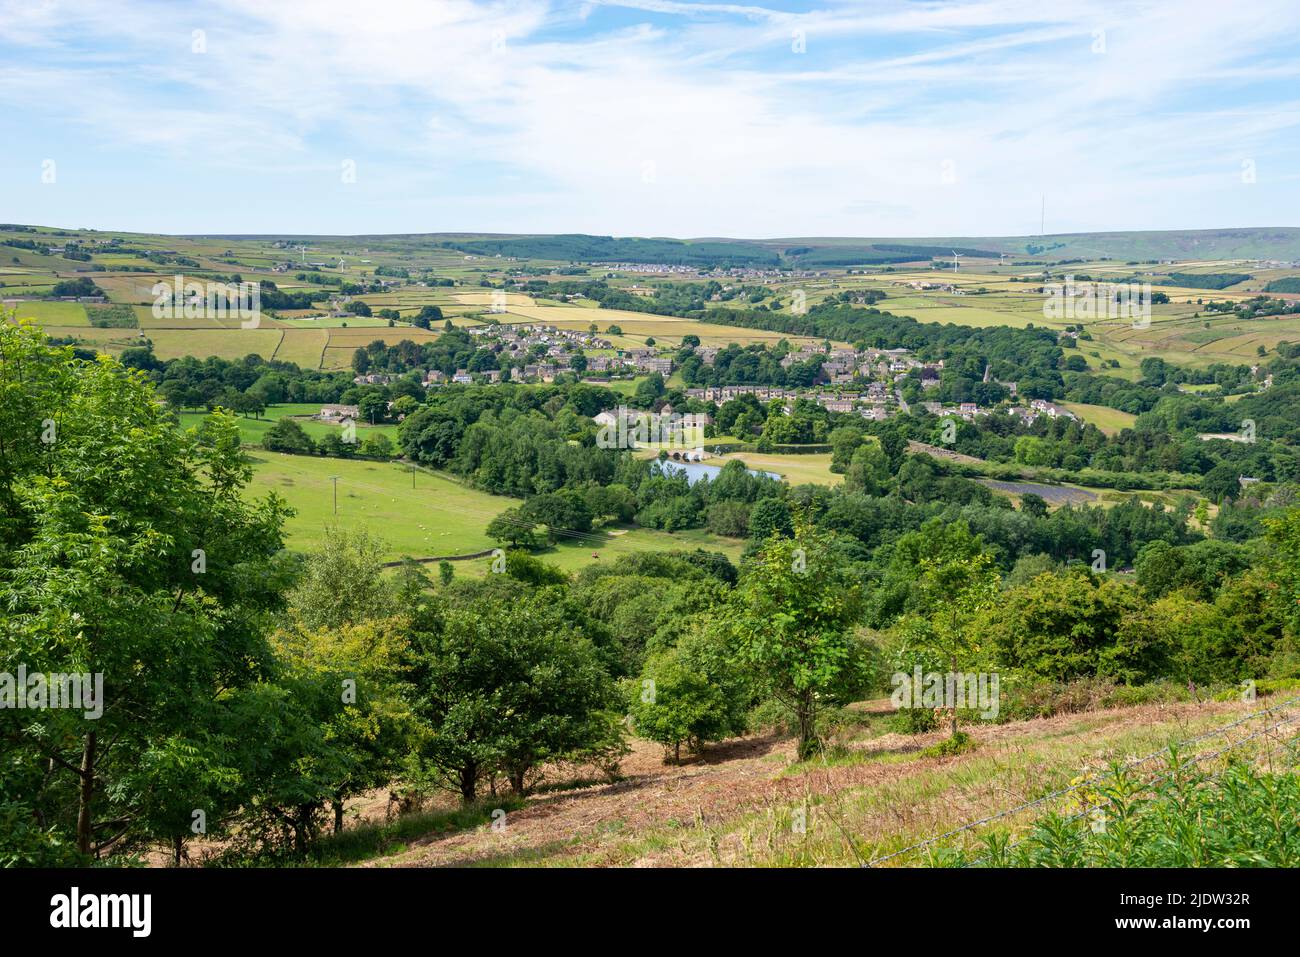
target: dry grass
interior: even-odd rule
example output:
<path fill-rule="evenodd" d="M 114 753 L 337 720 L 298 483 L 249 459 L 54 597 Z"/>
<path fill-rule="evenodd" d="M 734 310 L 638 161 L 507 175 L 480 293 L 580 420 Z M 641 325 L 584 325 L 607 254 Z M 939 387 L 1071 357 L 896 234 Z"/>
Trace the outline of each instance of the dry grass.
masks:
<path fill-rule="evenodd" d="M 944 736 L 883 734 L 876 719 L 833 742 L 825 759 L 796 765 L 792 740 L 770 735 L 741 738 L 711 748 L 701 757 L 679 766 L 663 765 L 659 747 L 639 742 L 623 765 L 623 781 L 557 790 L 530 798 L 522 809 L 509 814 L 504 832 L 485 827 L 413 841 L 401 852 L 369 862 L 373 866 L 492 865 L 601 866 L 854 865 L 1049 792 L 1090 768 L 1153 750 L 1223 724 L 1261 706 L 1228 701 L 1132 707 L 1000 725 L 967 727 L 979 747 L 953 758 L 922 757 L 919 752 Z M 1032 816 L 1024 811 L 1000 826 L 1023 826 Z M 926 858 L 913 856 L 892 863 L 923 864 Z M 802 815 L 807 827 L 801 832 L 795 825 Z"/>

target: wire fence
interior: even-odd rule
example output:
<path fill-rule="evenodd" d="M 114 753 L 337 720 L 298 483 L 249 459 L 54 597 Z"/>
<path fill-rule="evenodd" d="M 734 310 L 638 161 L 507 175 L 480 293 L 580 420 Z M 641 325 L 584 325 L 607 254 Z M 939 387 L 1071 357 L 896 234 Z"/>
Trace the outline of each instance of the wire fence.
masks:
<path fill-rule="evenodd" d="M 1153 790 L 1187 768 L 1235 750 L 1250 741 L 1266 736 L 1280 727 L 1300 719 L 1300 712 L 1289 716 L 1250 735 L 1232 742 L 1226 746 L 1179 763 L 1175 769 L 1151 781 L 1144 782 L 1142 790 L 1146 791 Z M 1062 823 L 1071 823 L 1093 812 L 1097 808 L 1085 807 L 1079 811 L 1062 818 Z M 1021 845 L 1031 838 L 1026 836 L 1009 843 L 1004 850 L 1008 852 Z M 980 855 L 965 866 L 976 866 L 988 855 Z M 1284 742 L 1265 753 L 1270 755 L 1285 747 L 1288 742 Z M 1224 772 L 1219 772 L 1209 777 L 1215 781 Z M 1293 736 L 1289 741 L 1296 741 L 1298 736 Z M 1096 781 L 1083 784 L 1096 784 Z"/>
<path fill-rule="evenodd" d="M 993 813 L 869 861 L 866 866 L 875 867 L 897 858 L 935 845 L 990 823 L 1016 815 L 1082 789 L 1096 786 L 1097 779 L 1093 778 L 1059 788 L 1033 799 Z M 1182 741 L 1166 745 L 1150 753 L 1129 760 L 1108 772 L 1112 775 L 1138 767 L 1159 757 L 1221 735 L 1260 717 L 1293 708 L 1300 703 L 1300 695 L 1251 713 L 1233 721 Z M 1193 764 L 1221 755 L 1300 717 L 1297 713 L 1212 753 L 1203 754 L 1186 763 Z M 1090 808 L 1066 819 L 1072 820 L 1087 813 Z M 1008 846 L 1008 850 L 1023 842 L 1023 838 Z"/>

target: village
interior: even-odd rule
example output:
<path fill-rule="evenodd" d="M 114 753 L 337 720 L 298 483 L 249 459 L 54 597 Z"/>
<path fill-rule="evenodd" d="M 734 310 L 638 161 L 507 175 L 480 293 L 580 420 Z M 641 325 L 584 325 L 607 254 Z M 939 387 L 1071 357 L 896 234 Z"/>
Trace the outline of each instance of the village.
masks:
<path fill-rule="evenodd" d="M 856 414 L 874 422 L 912 411 L 901 390 L 906 380 L 916 377 L 925 393 L 939 389 L 944 361 L 923 362 L 905 348 L 855 350 L 804 345 L 780 359 L 783 369 L 820 359 L 819 372 L 813 386 L 800 388 L 760 384 L 736 384 L 682 389 L 686 399 L 716 407 L 748 395 L 765 404 L 779 400 L 786 415 L 793 414 L 797 400 L 811 401 L 833 413 Z M 587 384 L 607 385 L 615 380 L 657 374 L 666 380 L 677 370 L 681 349 L 645 347 L 618 350 L 610 340 L 591 331 L 567 329 L 536 323 L 493 323 L 469 328 L 466 332 L 502 353 L 503 365 L 514 365 L 509 381 L 550 384 L 566 373 Z M 1046 399 L 1021 400 L 1016 382 L 999 382 L 1010 394 L 1005 411 L 1027 425 L 1040 417 L 1075 419 L 1074 413 Z M 424 371 L 422 381 L 426 389 L 450 385 L 495 384 L 504 381 L 502 368 L 474 372 L 459 368 L 449 375 L 437 369 Z M 969 421 L 995 410 L 972 402 L 946 404 L 936 401 L 921 401 L 919 410 L 933 415 L 957 417 Z M 357 385 L 386 385 L 398 376 L 371 372 L 353 377 Z M 721 348 L 698 345 L 691 350 L 703 366 L 713 366 Z M 689 423 L 677 422 L 672 428 L 700 429 L 713 423 L 710 414 L 697 410 Z M 348 420 L 347 408 L 334 408 L 321 416 L 329 421 Z M 650 423 L 655 429 L 661 428 L 660 417 L 674 414 L 671 405 L 658 409 Z M 615 410 L 604 410 L 611 418 L 602 424 L 615 424 Z"/>

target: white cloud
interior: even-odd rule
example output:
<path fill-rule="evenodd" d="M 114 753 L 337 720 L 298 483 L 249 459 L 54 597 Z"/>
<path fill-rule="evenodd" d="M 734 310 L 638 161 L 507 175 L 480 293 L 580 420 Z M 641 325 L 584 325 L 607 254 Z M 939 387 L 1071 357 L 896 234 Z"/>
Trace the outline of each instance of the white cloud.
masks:
<path fill-rule="evenodd" d="M 177 14 L 174 5 L 106 2 L 92 6 L 0 4 L 0 45 L 23 56 L 0 76 L 0 102 L 35 104 L 89 147 L 183 157 L 196 184 L 240 166 L 250 175 L 334 167 L 339 157 L 353 157 L 391 193 L 408 193 L 407 206 L 375 211 L 392 220 L 335 224 L 333 231 L 466 229 L 699 235 L 978 234 L 1033 231 L 1043 192 L 1057 228 L 1215 225 L 1197 217 L 1280 209 L 1263 174 L 1255 193 L 1231 192 L 1240 157 L 1268 158 L 1294 143 L 1300 116 L 1292 99 L 1276 93 L 1293 75 L 1289 54 L 1300 11 L 1284 0 L 1259 0 L 1250 13 L 1216 3 L 1094 2 L 836 3 L 796 14 L 761 5 L 624 0 L 585 4 L 320 0 L 310 10 L 258 0 L 209 0 Z M 322 211 L 281 208 L 279 229 L 325 228 Z M 193 29 L 206 30 L 207 53 L 189 51 Z M 806 31 L 808 53 L 791 52 L 794 29 Z M 1105 53 L 1093 53 L 1096 31 L 1104 31 Z"/>

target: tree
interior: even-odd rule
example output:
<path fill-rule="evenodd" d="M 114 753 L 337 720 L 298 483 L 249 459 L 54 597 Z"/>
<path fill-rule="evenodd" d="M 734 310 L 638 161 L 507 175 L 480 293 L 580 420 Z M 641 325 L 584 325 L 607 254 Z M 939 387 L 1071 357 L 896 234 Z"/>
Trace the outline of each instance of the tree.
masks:
<path fill-rule="evenodd" d="M 1266 524 L 1268 540 L 1276 551 L 1275 559 L 1284 613 L 1293 637 L 1300 637 L 1300 508 L 1289 509 L 1282 517 L 1269 520 Z"/>
<path fill-rule="evenodd" d="M 349 436 L 353 441 L 348 441 L 344 436 L 332 430 L 322 437 L 316 444 L 316 448 L 320 455 L 329 457 L 352 458 L 357 450 L 357 446 L 355 442 L 355 436 Z"/>
<path fill-rule="evenodd" d="M 705 525 L 715 534 L 736 538 L 744 538 L 748 534 L 750 519 L 750 507 L 742 501 L 717 501 L 708 507 Z"/>
<path fill-rule="evenodd" d="M 1046 500 L 1034 493 L 1025 493 L 1021 496 L 1020 505 L 1020 511 L 1035 518 L 1044 518 L 1048 513 L 1048 508 Z"/>
<path fill-rule="evenodd" d="M 361 444 L 359 452 L 364 457 L 378 459 L 388 459 L 392 457 L 394 452 L 394 445 L 387 435 L 380 432 L 367 437 Z"/>
<path fill-rule="evenodd" d="M 11 863 L 68 864 L 155 841 L 183 841 L 176 808 L 209 808 L 214 823 L 240 802 L 238 768 L 252 742 L 224 738 L 223 729 L 232 708 L 264 678 L 272 657 L 264 635 L 290 571 L 281 556 L 284 507 L 275 497 L 249 502 L 242 492 L 252 473 L 233 416 L 216 414 L 199 430 L 180 431 L 142 373 L 128 370 L 108 355 L 89 362 L 75 359 L 71 349 L 47 346 L 36 328 L 0 322 L 0 607 L 0 671 L 86 676 L 85 694 L 71 707 L 0 711 L 0 739 L 6 743 L 0 778 L 0 857 Z"/>
<path fill-rule="evenodd" d="M 494 771 L 504 771 L 518 793 L 526 793 L 536 769 L 543 763 L 576 756 L 610 741 L 614 688 L 589 641 L 564 618 L 563 610 L 543 592 L 530 592 L 524 585 L 505 590 L 493 581 L 454 596 L 437 631 L 417 636 L 412 675 L 418 697 L 417 712 L 426 724 L 420 755 L 444 785 L 458 792 L 466 804 L 476 799 L 480 779 Z"/>
<path fill-rule="evenodd" d="M 891 477 L 891 471 L 888 457 L 881 446 L 874 442 L 868 441 L 855 448 L 845 472 L 845 491 L 855 491 L 874 496 L 883 495 L 888 489 Z"/>
<path fill-rule="evenodd" d="M 636 735 L 665 746 L 665 760 L 680 761 L 682 744 L 698 752 L 703 744 L 743 732 L 745 728 L 745 698 L 743 682 L 716 641 L 710 642 L 708 633 L 697 633 L 685 638 L 677 646 L 648 658 L 639 678 L 623 682 L 626 705 Z"/>
<path fill-rule="evenodd" d="M 330 628 L 306 629 L 296 626 L 278 632 L 272 639 L 294 688 L 302 721 L 313 723 L 320 740 L 312 743 L 316 757 L 329 756 L 313 765 L 312 774 L 321 774 L 321 799 L 332 805 L 334 833 L 342 832 L 345 799 L 389 783 L 397 773 L 406 750 L 411 717 L 401 684 L 403 661 L 406 656 L 408 622 L 397 616 Z M 300 851 L 305 835 L 298 835 Z"/>
<path fill-rule="evenodd" d="M 383 574 L 384 545 L 364 528 L 352 531 L 326 525 L 320 549 L 308 556 L 299 582 L 288 596 L 289 606 L 296 619 L 307 629 L 341 628 L 346 625 L 384 618 L 390 614 L 395 604 L 392 588 Z"/>
<path fill-rule="evenodd" d="M 315 454 L 316 445 L 299 423 L 289 417 L 281 417 L 263 435 L 261 444 L 265 450 L 297 454 Z"/>
<path fill-rule="evenodd" d="M 993 567 L 992 555 L 983 550 L 971 556 L 957 549 L 948 553 L 922 558 L 915 583 L 916 611 L 900 623 L 899 628 L 910 646 L 929 652 L 947 664 L 955 684 L 961 671 L 977 670 L 973 666 L 987 659 L 980 629 L 973 626 L 977 616 L 994 605 L 998 598 L 999 577 Z M 951 705 L 950 729 L 952 740 L 958 740 L 958 710 L 954 700 Z"/>
<path fill-rule="evenodd" d="M 751 538 L 757 542 L 763 542 L 773 537 L 788 536 L 793 533 L 793 521 L 789 506 L 782 498 L 766 497 L 756 502 L 749 513 L 749 529 Z"/>
<path fill-rule="evenodd" d="M 535 548 L 537 544 L 535 533 L 536 524 L 523 518 L 518 508 L 510 508 L 500 513 L 490 521 L 485 532 L 489 538 L 520 548 Z"/>
<path fill-rule="evenodd" d="M 831 431 L 828 436 L 828 440 L 832 447 L 832 458 L 831 471 L 838 474 L 843 474 L 851 461 L 853 454 L 863 443 L 865 438 L 864 434 L 860 429 L 841 426 Z"/>
<path fill-rule="evenodd" d="M 659 372 L 653 372 L 644 379 L 638 382 L 634 393 L 634 397 L 639 406 L 646 407 L 651 405 L 665 393 L 665 385 L 663 377 Z"/>
<path fill-rule="evenodd" d="M 505 573 L 512 578 L 530 585 L 554 585 L 567 584 L 569 580 L 568 574 L 558 567 L 547 563 L 521 550 L 513 549 L 507 551 L 505 557 Z"/>
<path fill-rule="evenodd" d="M 419 311 L 411 320 L 413 326 L 426 329 L 431 328 L 431 324 L 443 320 L 443 314 L 439 306 L 433 305 L 424 305 Z"/>
<path fill-rule="evenodd" d="M 420 400 L 411 395 L 401 395 L 393 400 L 390 411 L 393 417 L 401 418 L 411 414 L 417 410 L 420 406 Z"/>
<path fill-rule="evenodd" d="M 1115 651 L 1115 639 L 1126 616 L 1136 612 L 1142 605 L 1138 589 L 1111 579 L 1099 578 L 1080 568 L 1061 574 L 1042 574 L 1023 586 L 1008 590 L 982 621 L 981 628 L 1001 664 L 1031 675 L 1063 682 L 1108 671 L 1128 680 L 1134 675 L 1133 653 Z M 1117 656 L 1131 660 L 1109 668 L 1104 662 Z M 1150 660 L 1146 650 L 1135 657 Z M 1155 676 L 1145 669 L 1141 679 Z M 1147 639 L 1160 636 L 1147 631 Z"/>
<path fill-rule="evenodd" d="M 79 277 L 74 279 L 58 281 L 53 285 L 51 294 L 56 298 L 65 297 L 103 297 L 107 294 L 92 280 L 87 277 Z"/>
<path fill-rule="evenodd" d="M 767 691 L 792 712 L 798 729 L 798 753 L 802 760 L 819 750 L 817 713 L 828 702 L 844 701 L 862 689 L 867 670 L 864 651 L 852 632 L 861 611 L 861 590 L 836 553 L 831 535 L 802 524 L 796 527 L 792 538 L 769 538 L 742 578 L 726 615 L 738 662 L 764 683 Z"/>
<path fill-rule="evenodd" d="M 546 526 L 549 541 L 553 543 L 565 532 L 586 532 L 592 529 L 592 514 L 582 495 L 574 490 L 567 489 L 559 492 L 537 495 L 527 500 L 515 513 L 518 519 Z"/>
<path fill-rule="evenodd" d="M 375 389 L 367 392 L 361 396 L 357 403 L 359 417 L 362 422 L 372 424 L 383 423 L 388 417 L 388 399 L 384 390 Z"/>
<path fill-rule="evenodd" d="M 1224 461 L 1213 467 L 1201 480 L 1201 490 L 1210 500 L 1220 503 L 1235 499 L 1240 493 L 1241 488 L 1239 478 L 1241 473 L 1238 467 L 1232 463 Z"/>

